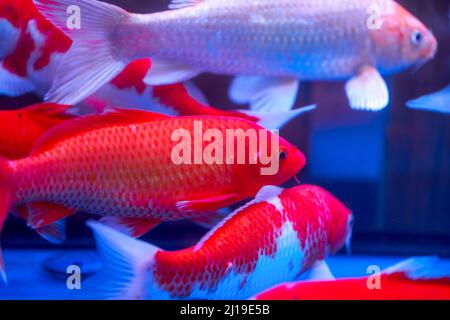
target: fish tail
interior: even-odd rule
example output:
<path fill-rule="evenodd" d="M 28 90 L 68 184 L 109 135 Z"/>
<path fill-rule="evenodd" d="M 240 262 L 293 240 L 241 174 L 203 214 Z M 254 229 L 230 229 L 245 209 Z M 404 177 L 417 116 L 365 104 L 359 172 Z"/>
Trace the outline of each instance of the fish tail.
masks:
<path fill-rule="evenodd" d="M 155 261 L 155 255 L 160 249 L 156 247 L 139 240 L 132 238 L 101 223 L 90 220 L 87 224 L 93 231 L 97 245 L 97 249 L 101 256 L 103 263 L 103 270 L 92 281 L 85 292 L 88 294 L 82 298 L 95 299 L 122 299 L 129 300 L 142 299 L 144 292 L 145 278 Z"/>
<path fill-rule="evenodd" d="M 67 34 L 73 41 L 73 46 L 65 56 L 61 67 L 50 90 L 44 98 L 48 101 L 71 105 L 75 105 L 98 90 L 102 86 L 119 74 L 126 67 L 126 62 L 116 55 L 114 39 L 116 32 L 121 24 L 128 20 L 130 13 L 116 6 L 107 3 L 94 0 L 36 0 L 36 5 L 40 12 L 57 27 Z"/>
<path fill-rule="evenodd" d="M 450 84 L 447 87 L 437 92 L 423 96 L 421 97 L 407 102 L 407 106 L 412 109 L 417 109 L 432 112 L 442 113 L 446 114 L 450 114 Z"/>
<path fill-rule="evenodd" d="M 0 235 L 4 224 L 9 214 L 12 210 L 15 202 L 15 188 L 12 182 L 12 168 L 10 163 L 7 159 L 0 158 Z M 0 245 L 0 275 L 5 283 L 7 283 L 6 273 L 5 270 L 5 266 L 1 249 Z"/>
<path fill-rule="evenodd" d="M 299 116 L 316 108 L 316 106 L 314 105 L 309 106 L 297 109 L 291 110 L 273 112 L 271 111 L 264 111 L 242 110 L 238 110 L 239 112 L 257 119 L 257 123 L 261 126 L 267 129 L 280 129 L 282 128 L 291 121 Z"/>

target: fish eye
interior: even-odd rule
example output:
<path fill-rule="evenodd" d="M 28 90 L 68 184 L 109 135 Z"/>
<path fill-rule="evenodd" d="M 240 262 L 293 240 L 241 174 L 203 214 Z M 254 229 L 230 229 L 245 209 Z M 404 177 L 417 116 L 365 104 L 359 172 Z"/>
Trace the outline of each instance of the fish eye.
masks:
<path fill-rule="evenodd" d="M 285 152 L 284 150 L 279 153 L 279 158 L 280 160 L 284 160 L 287 159 L 288 154 L 286 150 Z"/>
<path fill-rule="evenodd" d="M 412 43 L 416 45 L 419 45 L 422 41 L 424 37 L 422 33 L 420 31 L 416 31 L 412 34 L 411 39 Z"/>

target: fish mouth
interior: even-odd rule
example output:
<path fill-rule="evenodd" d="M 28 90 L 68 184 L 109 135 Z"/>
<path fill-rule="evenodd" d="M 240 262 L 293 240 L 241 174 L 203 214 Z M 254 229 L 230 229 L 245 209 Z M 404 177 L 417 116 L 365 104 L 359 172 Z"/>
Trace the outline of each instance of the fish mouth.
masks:
<path fill-rule="evenodd" d="M 425 57 L 424 59 L 428 61 L 434 59 L 437 53 L 439 45 L 437 40 L 433 34 L 431 30 L 429 30 L 430 37 L 431 41 L 431 43 L 428 48 L 429 49 L 425 51 Z"/>

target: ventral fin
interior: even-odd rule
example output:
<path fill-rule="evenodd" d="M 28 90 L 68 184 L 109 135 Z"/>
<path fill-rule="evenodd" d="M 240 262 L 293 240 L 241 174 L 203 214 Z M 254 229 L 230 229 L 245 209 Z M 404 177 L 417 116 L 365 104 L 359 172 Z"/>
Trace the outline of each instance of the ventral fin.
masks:
<path fill-rule="evenodd" d="M 299 80 L 292 78 L 278 78 L 268 77 L 246 76 L 241 76 L 234 79 L 229 92 L 230 97 L 232 101 L 238 104 L 250 104 L 251 110 L 264 111 L 268 112 L 273 111 L 282 111 L 291 110 L 294 106 L 299 88 Z"/>
<path fill-rule="evenodd" d="M 229 206 L 241 200 L 242 200 L 242 196 L 236 193 L 231 194 L 227 194 L 222 196 L 213 197 L 205 199 L 199 200 L 185 201 L 181 201 L 176 204 L 177 210 L 184 212 L 213 212 L 218 210 Z"/>
<path fill-rule="evenodd" d="M 51 203 L 39 202 L 36 202 L 28 204 L 28 225 L 34 229 L 42 228 L 54 223 L 59 220 L 63 219 L 75 213 L 75 210 L 59 205 Z"/>
<path fill-rule="evenodd" d="M 51 129 L 38 140 L 31 154 L 34 155 L 47 151 L 63 140 L 94 130 L 105 127 L 117 125 L 129 125 L 152 121 L 168 117 L 166 115 L 144 111 L 128 109 L 121 109 L 117 108 L 112 111 L 105 114 L 97 115 L 90 115 L 77 118 L 73 120 L 67 121 Z"/>
<path fill-rule="evenodd" d="M 154 86 L 159 85 L 167 85 L 186 81 L 191 79 L 201 73 L 197 70 L 192 69 L 192 67 L 187 66 L 174 62 L 158 58 L 152 58 L 152 66 L 145 78 L 144 81 L 146 84 Z"/>
<path fill-rule="evenodd" d="M 21 96 L 28 93 L 32 93 L 35 89 L 35 87 L 32 82 L 30 82 L 27 78 L 21 77 L 10 72 L 6 69 L 0 63 L 0 94 L 11 97 L 16 97 Z"/>
<path fill-rule="evenodd" d="M 190 7 L 197 5 L 206 1 L 208 0 L 171 0 L 171 2 L 169 5 L 169 9 L 176 10 L 174 9 L 179 9 L 183 8 Z"/>
<path fill-rule="evenodd" d="M 105 216 L 100 219 L 100 222 L 116 230 L 128 235 L 136 238 L 140 237 L 148 232 L 154 228 L 162 222 L 160 220 L 144 218 L 114 217 L 116 216 Z"/>
<path fill-rule="evenodd" d="M 346 85 L 346 91 L 350 106 L 354 109 L 358 110 L 379 111 L 388 106 L 389 102 L 389 92 L 386 83 L 378 71 L 373 67 L 364 67 L 360 73 L 348 81 Z"/>

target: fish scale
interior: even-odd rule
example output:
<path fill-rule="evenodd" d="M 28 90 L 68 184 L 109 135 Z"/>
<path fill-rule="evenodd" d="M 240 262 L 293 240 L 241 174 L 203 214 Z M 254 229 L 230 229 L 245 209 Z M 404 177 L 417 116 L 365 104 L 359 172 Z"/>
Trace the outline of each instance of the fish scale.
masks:
<path fill-rule="evenodd" d="M 127 55 L 130 51 L 130 40 L 139 57 L 144 51 L 152 56 L 183 62 L 206 71 L 228 74 L 253 74 L 277 76 L 299 76 L 304 79 L 312 79 L 331 76 L 339 78 L 350 77 L 367 56 L 361 54 L 367 42 L 368 30 L 366 23 L 368 16 L 366 10 L 373 1 L 367 0 L 354 2 L 349 0 L 339 1 L 339 6 L 327 1 L 312 1 L 284 0 L 275 2 L 268 0 L 251 2 L 220 1 L 206 1 L 195 6 L 184 9 L 143 16 L 139 15 L 129 25 L 118 32 L 118 46 L 123 47 L 126 41 Z M 144 37 L 151 38 L 151 42 L 139 42 Z M 177 49 L 173 50 L 175 40 Z"/>

